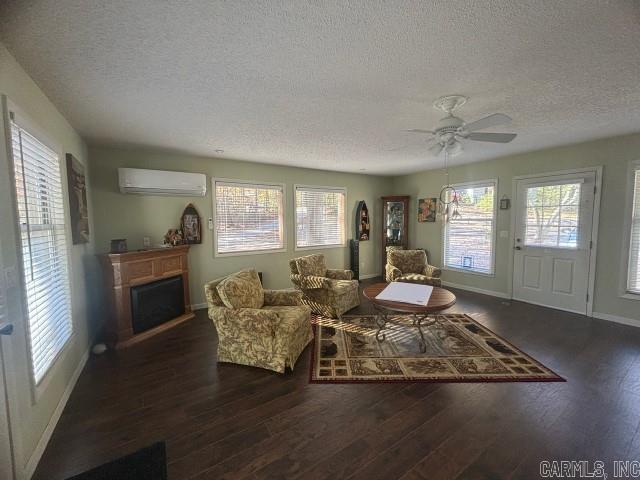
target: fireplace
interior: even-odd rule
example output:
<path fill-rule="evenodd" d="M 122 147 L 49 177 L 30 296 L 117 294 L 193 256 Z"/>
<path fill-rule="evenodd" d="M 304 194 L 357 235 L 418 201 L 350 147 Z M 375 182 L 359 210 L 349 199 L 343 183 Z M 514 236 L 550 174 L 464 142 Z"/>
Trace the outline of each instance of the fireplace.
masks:
<path fill-rule="evenodd" d="M 111 348 L 125 348 L 144 340 L 194 318 L 190 303 L 189 290 L 188 263 L 187 257 L 189 246 L 185 245 L 169 248 L 164 248 L 100 255 L 108 300 L 108 307 L 105 325 L 105 342 Z"/>
<path fill-rule="evenodd" d="M 175 318 L 185 313 L 183 286 L 182 277 L 177 276 L 171 278 L 157 281 L 131 288 L 132 329 L 134 334 L 140 333 L 162 324 Z"/>

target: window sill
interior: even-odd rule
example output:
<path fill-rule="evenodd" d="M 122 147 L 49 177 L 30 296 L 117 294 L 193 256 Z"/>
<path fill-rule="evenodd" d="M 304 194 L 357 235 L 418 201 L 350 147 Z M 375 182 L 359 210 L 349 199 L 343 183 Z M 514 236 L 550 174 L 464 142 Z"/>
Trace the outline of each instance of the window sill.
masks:
<path fill-rule="evenodd" d="M 448 271 L 452 272 L 469 274 L 483 277 L 487 277 L 491 278 L 495 277 L 495 273 L 485 273 L 466 269 L 462 269 L 451 267 L 442 267 L 441 270 L 444 271 Z"/>
<path fill-rule="evenodd" d="M 640 301 L 640 293 L 636 293 L 626 292 L 618 296 L 621 298 L 633 300 Z"/>
<path fill-rule="evenodd" d="M 219 258 L 230 257 L 243 256 L 258 255 L 265 254 L 282 253 L 286 253 L 287 249 L 283 248 L 282 249 L 262 250 L 242 251 L 236 252 L 232 252 L 224 253 L 214 252 L 214 257 Z"/>
<path fill-rule="evenodd" d="M 348 246 L 345 244 L 335 244 L 333 245 L 309 246 L 305 247 L 295 247 L 295 251 L 316 250 L 328 249 L 341 248 L 345 248 Z"/>

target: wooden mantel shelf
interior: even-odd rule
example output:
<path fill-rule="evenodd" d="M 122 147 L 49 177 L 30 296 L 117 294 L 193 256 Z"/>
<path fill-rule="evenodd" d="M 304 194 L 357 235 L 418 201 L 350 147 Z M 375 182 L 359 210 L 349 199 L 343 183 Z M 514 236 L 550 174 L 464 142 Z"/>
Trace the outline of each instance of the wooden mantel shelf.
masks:
<path fill-rule="evenodd" d="M 194 317 L 190 307 L 188 271 L 188 245 L 173 247 L 134 251 L 122 253 L 112 253 L 99 255 L 102 267 L 109 308 L 106 324 L 106 343 L 112 348 L 123 348 L 141 341 L 190 319 Z M 142 285 L 177 276 L 182 276 L 184 296 L 185 313 L 180 316 L 153 328 L 137 334 L 133 333 L 131 303 L 131 287 Z"/>

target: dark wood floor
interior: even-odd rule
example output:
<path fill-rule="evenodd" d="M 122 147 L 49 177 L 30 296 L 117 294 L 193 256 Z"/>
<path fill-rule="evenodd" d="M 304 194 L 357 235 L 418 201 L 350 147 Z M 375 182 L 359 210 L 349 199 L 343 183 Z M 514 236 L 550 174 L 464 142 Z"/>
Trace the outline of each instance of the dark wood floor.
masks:
<path fill-rule="evenodd" d="M 35 479 L 60 480 L 160 440 L 167 441 L 169 480 L 236 478 L 472 479 L 537 478 L 540 460 L 640 460 L 640 330 L 544 308 L 456 290 L 458 302 L 450 311 L 467 313 L 569 380 L 565 383 L 381 384 L 309 385 L 309 349 L 304 352 L 293 373 L 281 375 L 258 369 L 215 363 L 216 333 L 204 310 L 194 320 L 130 350 L 90 358 L 80 378 L 36 472 Z M 368 310 L 365 301 L 358 311 Z"/>

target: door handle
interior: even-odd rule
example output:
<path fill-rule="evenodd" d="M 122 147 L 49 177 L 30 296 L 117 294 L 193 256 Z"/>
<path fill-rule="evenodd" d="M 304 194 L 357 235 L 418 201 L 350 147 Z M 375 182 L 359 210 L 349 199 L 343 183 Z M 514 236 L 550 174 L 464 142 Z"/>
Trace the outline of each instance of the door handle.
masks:
<path fill-rule="evenodd" d="M 519 246 L 515 246 L 514 249 L 516 250 L 520 250 L 523 249 Z"/>
<path fill-rule="evenodd" d="M 13 332 L 14 328 L 13 324 L 9 323 L 0 323 L 0 335 L 11 335 Z"/>

